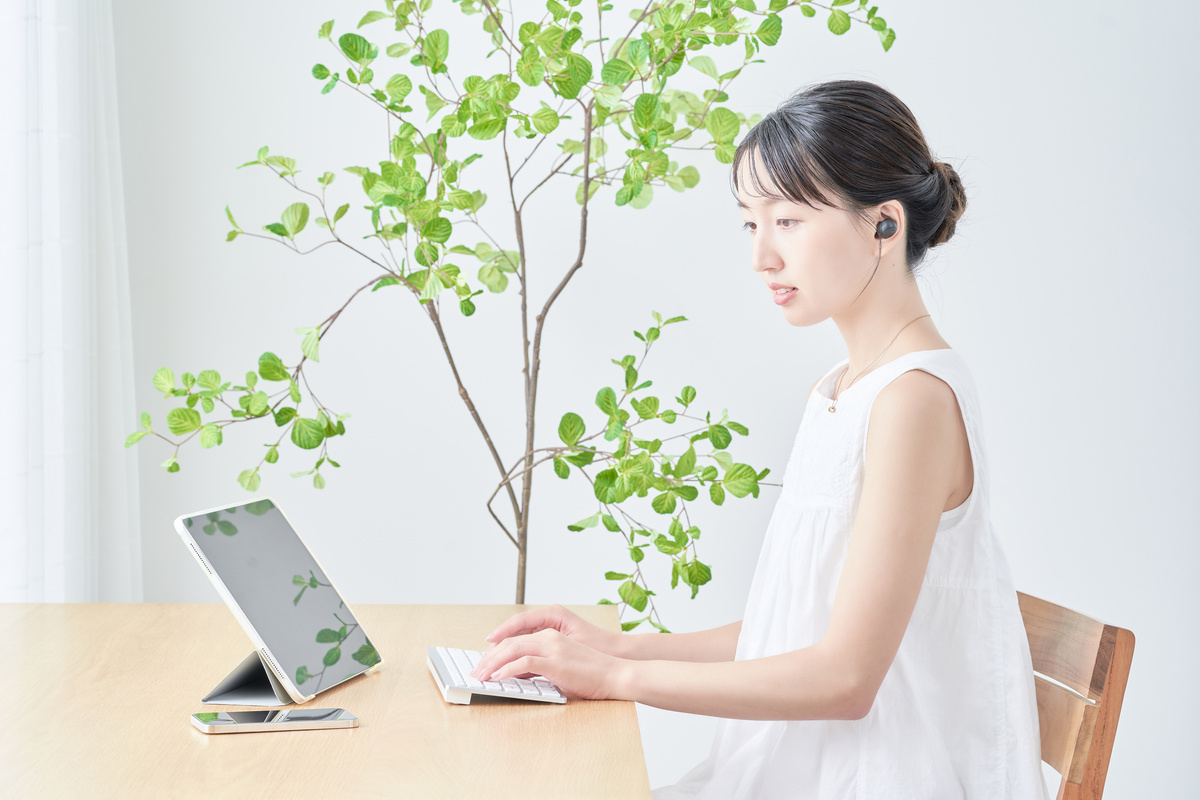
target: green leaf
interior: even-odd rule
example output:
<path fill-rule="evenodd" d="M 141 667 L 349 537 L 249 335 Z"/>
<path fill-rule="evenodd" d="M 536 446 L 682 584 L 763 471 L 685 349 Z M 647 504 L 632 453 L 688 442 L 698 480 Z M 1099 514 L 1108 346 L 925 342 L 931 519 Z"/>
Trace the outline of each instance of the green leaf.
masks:
<path fill-rule="evenodd" d="M 710 581 L 712 575 L 710 567 L 697 560 L 694 560 L 688 564 L 688 569 L 690 582 L 693 587 L 702 585 Z"/>
<path fill-rule="evenodd" d="M 230 520 L 218 520 L 216 523 L 219 530 L 225 535 L 230 536 L 235 535 L 239 532 L 237 528 Z"/>
<path fill-rule="evenodd" d="M 724 426 L 719 424 L 715 424 L 708 427 L 710 441 L 712 442 L 714 448 L 722 450 L 728 447 L 732 440 L 732 433 Z"/>
<path fill-rule="evenodd" d="M 140 416 L 140 423 L 143 429 L 147 431 L 151 431 L 151 418 L 149 412 L 142 412 Z"/>
<path fill-rule="evenodd" d="M 341 641 L 338 631 L 328 628 L 323 628 L 316 634 L 316 643 L 336 643 Z"/>
<path fill-rule="evenodd" d="M 665 492 L 655 497 L 652 503 L 653 510 L 661 514 L 668 514 L 674 511 L 676 504 L 676 499 L 674 494 L 669 492 Z"/>
<path fill-rule="evenodd" d="M 835 8 L 831 10 L 830 15 L 827 21 L 827 25 L 830 31 L 837 35 L 845 34 L 851 28 L 851 20 L 848 14 L 840 9 Z"/>
<path fill-rule="evenodd" d="M 142 431 L 135 431 L 127 436 L 124 446 L 127 448 L 141 441 L 149 432 L 144 430 Z"/>
<path fill-rule="evenodd" d="M 718 80 L 718 72 L 715 63 L 711 57 L 703 55 L 691 57 L 688 61 L 690 65 L 715 80 Z"/>
<path fill-rule="evenodd" d="M 507 120 L 507 117 L 489 119 L 482 121 L 470 126 L 467 130 L 468 135 L 479 140 L 486 140 L 495 138 L 504 128 Z"/>
<path fill-rule="evenodd" d="M 647 600 L 646 591 L 639 585 L 630 580 L 625 582 L 619 587 L 618 592 L 621 598 L 632 607 L 639 611 L 644 611 L 646 606 Z"/>
<path fill-rule="evenodd" d="M 188 408 L 175 408 L 168 411 L 167 422 L 170 432 L 177 435 L 188 433 L 201 427 L 201 418 L 199 412 Z"/>
<path fill-rule="evenodd" d="M 630 81 L 634 76 L 634 70 L 627 62 L 621 59 L 611 59 L 603 65 L 601 72 L 601 79 L 604 83 L 616 85 L 623 85 Z"/>
<path fill-rule="evenodd" d="M 289 406 L 285 406 L 274 412 L 274 418 L 277 426 L 282 427 L 292 420 L 297 415 L 297 409 Z"/>
<path fill-rule="evenodd" d="M 320 338 L 319 327 L 299 327 L 295 329 L 296 333 L 304 336 L 301 345 L 302 353 L 308 358 L 315 362 L 319 361 L 318 356 L 319 342 Z"/>
<path fill-rule="evenodd" d="M 590 449 L 586 449 L 574 452 L 564 457 L 564 460 L 578 467 L 586 467 L 592 462 L 595 456 L 595 451 Z"/>
<path fill-rule="evenodd" d="M 658 96 L 650 93 L 641 93 L 634 102 L 633 117 L 634 125 L 644 130 L 654 128 L 662 112 L 662 105 Z"/>
<path fill-rule="evenodd" d="M 680 457 L 674 468 L 674 474 L 678 477 L 683 477 L 689 475 L 695 470 L 696 462 L 696 453 L 693 446 L 689 446 L 688 451 Z"/>
<path fill-rule="evenodd" d="M 452 224 L 449 220 L 442 217 L 437 217 L 426 222 L 421 229 L 421 235 L 430 240 L 440 243 L 446 242 L 450 237 L 452 230 Z"/>
<path fill-rule="evenodd" d="M 370 62 L 373 58 L 374 49 L 364 37 L 353 33 L 347 33 L 339 37 L 338 45 L 347 58 L 361 66 Z"/>
<path fill-rule="evenodd" d="M 569 478 L 569 468 L 562 458 L 556 456 L 553 460 L 553 467 L 557 476 L 563 479 Z"/>
<path fill-rule="evenodd" d="M 380 658 L 372 643 L 368 639 L 352 656 L 353 659 L 366 666 L 372 666 L 380 662 Z"/>
<path fill-rule="evenodd" d="M 301 401 L 301 397 L 297 383 L 293 380 L 289 379 L 289 397 L 293 402 L 298 403 Z"/>
<path fill-rule="evenodd" d="M 221 438 L 221 432 L 219 427 L 214 423 L 210 423 L 203 426 L 200 430 L 200 446 L 205 449 L 211 448 L 220 444 Z"/>
<path fill-rule="evenodd" d="M 265 352 L 260 356 L 259 363 L 259 373 L 264 380 L 277 381 L 288 380 L 289 376 L 281 361 L 274 353 L 269 352 Z"/>
<path fill-rule="evenodd" d="M 263 459 L 268 463 L 276 463 L 278 459 L 278 453 L 276 445 L 272 445 Z"/>
<path fill-rule="evenodd" d="M 775 14 L 769 14 L 758 27 L 756 34 L 764 44 L 772 46 L 778 42 L 782 29 L 782 22 L 780 17 Z"/>
<path fill-rule="evenodd" d="M 324 477 L 319 471 L 313 477 L 313 484 L 316 489 L 321 489 L 325 488 L 326 482 Z"/>
<path fill-rule="evenodd" d="M 660 534 L 654 540 L 655 547 L 661 552 L 668 555 L 673 555 L 682 551 L 684 547 L 672 540 Z"/>
<path fill-rule="evenodd" d="M 171 392 L 175 387 L 175 379 L 173 371 L 169 368 L 164 367 L 157 370 L 153 378 L 153 384 L 155 388 L 162 392 Z"/>
<path fill-rule="evenodd" d="M 613 389 L 609 387 L 603 387 L 597 394 L 595 400 L 597 407 L 611 417 L 617 415 L 617 401 L 615 393 Z"/>
<path fill-rule="evenodd" d="M 329 77 L 329 70 L 325 65 L 318 63 L 313 66 L 311 72 L 314 78 L 319 80 L 323 80 Z M 226 207 L 227 211 L 228 214 L 228 207 Z"/>
<path fill-rule="evenodd" d="M 308 671 L 307 666 L 301 666 L 296 670 L 295 679 L 296 685 L 302 685 L 309 679 L 313 677 Z M 299 594 L 296 599 L 299 600 Z M 304 593 L 302 589 L 301 594 Z"/>
<path fill-rule="evenodd" d="M 735 113 L 723 106 L 711 110 L 705 119 L 705 128 L 713 138 L 714 142 L 730 144 L 740 129 L 740 123 Z"/>
<path fill-rule="evenodd" d="M 605 574 L 605 580 L 625 580 L 631 578 L 631 575 L 617 572 L 613 571 L 607 571 Z"/>
<path fill-rule="evenodd" d="M 302 202 L 298 202 L 292 204 L 285 209 L 282 216 L 282 223 L 289 236 L 293 237 L 301 231 L 306 225 L 309 215 L 309 209 L 307 204 Z"/>
<path fill-rule="evenodd" d="M 323 658 L 323 664 L 328 667 L 338 662 L 341 654 L 340 646 L 335 646 L 326 652 Z"/>
<path fill-rule="evenodd" d="M 259 416 L 266 412 L 269 404 L 269 400 L 267 394 L 260 390 L 252 394 L 247 410 L 250 415 Z"/>
<path fill-rule="evenodd" d="M 693 386 L 684 386 L 681 391 L 680 400 L 683 405 L 689 405 L 696 399 L 696 391 Z"/>
<path fill-rule="evenodd" d="M 723 481 L 725 488 L 736 497 L 743 497 L 752 492 L 757 485 L 757 473 L 748 465 L 740 463 L 735 463 L 726 471 Z"/>
<path fill-rule="evenodd" d="M 602 503 L 613 503 L 618 501 L 619 497 L 617 486 L 617 470 L 611 468 L 602 471 L 597 474 L 593 482 L 593 488 L 595 497 Z"/>
<path fill-rule="evenodd" d="M 543 106 L 531 116 L 535 128 L 542 134 L 547 134 L 553 131 L 558 127 L 559 121 L 559 116 L 555 111 L 547 106 Z"/>
<path fill-rule="evenodd" d="M 246 490 L 252 492 L 257 491 L 260 485 L 261 481 L 257 468 L 244 470 L 239 474 L 238 481 Z"/>
<path fill-rule="evenodd" d="M 386 19 L 391 16 L 387 12 L 379 10 L 373 10 L 364 15 L 356 27 L 360 28 L 369 23 L 382 19 Z"/>
<path fill-rule="evenodd" d="M 658 412 L 659 401 L 657 397 L 649 397 L 639 400 L 635 398 L 631 400 L 631 404 L 641 419 L 651 419 L 656 417 Z"/>
<path fill-rule="evenodd" d="M 569 446 L 574 445 L 581 439 L 585 432 L 585 426 L 581 417 L 573 412 L 567 412 L 562 418 L 558 430 L 558 434 L 562 442 Z"/>
<path fill-rule="evenodd" d="M 749 434 L 749 429 L 739 423 L 731 421 L 725 423 L 727 427 L 741 435 L 745 436 Z"/>
<path fill-rule="evenodd" d="M 412 84 L 410 79 L 404 74 L 395 74 L 386 82 L 385 89 L 388 95 L 394 100 L 398 102 L 403 100 L 412 90 Z"/>
<path fill-rule="evenodd" d="M 602 521 L 606 529 L 612 532 L 620 532 L 621 530 L 620 526 L 612 516 L 608 514 L 602 514 Z"/>
<path fill-rule="evenodd" d="M 318 448 L 325 437 L 323 426 L 314 419 L 298 418 L 294 421 L 291 433 L 291 441 L 302 449 L 313 449 Z"/>
<path fill-rule="evenodd" d="M 436 67 L 441 66 L 448 55 L 449 43 L 449 33 L 443 29 L 435 29 L 426 34 L 423 41 L 423 50 L 431 70 L 436 71 Z"/>
<path fill-rule="evenodd" d="M 596 513 L 587 518 L 581 520 L 573 524 L 567 526 L 569 531 L 580 531 L 585 528 L 594 527 L 599 522 L 600 512 L 596 512 Z"/>

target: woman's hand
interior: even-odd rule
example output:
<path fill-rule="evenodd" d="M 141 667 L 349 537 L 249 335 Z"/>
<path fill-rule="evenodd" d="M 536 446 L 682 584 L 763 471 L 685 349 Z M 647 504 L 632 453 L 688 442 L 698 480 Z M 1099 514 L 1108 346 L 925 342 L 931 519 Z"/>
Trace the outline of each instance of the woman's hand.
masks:
<path fill-rule="evenodd" d="M 515 636 L 534 633 L 544 629 L 553 629 L 586 645 L 594 650 L 611 655 L 619 655 L 615 651 L 619 634 L 599 628 L 559 604 L 547 606 L 517 613 L 501 624 L 485 638 L 494 644 Z"/>
<path fill-rule="evenodd" d="M 592 700 L 619 699 L 622 666 L 626 664 L 625 660 L 594 649 L 578 639 L 553 628 L 543 628 L 537 632 L 509 637 L 486 651 L 471 675 L 480 680 L 502 680 L 506 678 L 544 676 L 568 696 Z"/>

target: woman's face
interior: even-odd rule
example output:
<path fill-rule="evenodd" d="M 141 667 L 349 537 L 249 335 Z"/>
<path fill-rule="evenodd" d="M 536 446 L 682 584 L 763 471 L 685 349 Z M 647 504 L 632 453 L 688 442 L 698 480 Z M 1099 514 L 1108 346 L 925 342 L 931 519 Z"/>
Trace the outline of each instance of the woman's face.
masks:
<path fill-rule="evenodd" d="M 738 198 L 751 250 L 751 266 L 765 285 L 766 299 L 779 304 L 786 320 L 794 326 L 810 326 L 841 313 L 853 302 L 870 278 L 875 266 L 874 247 L 878 240 L 855 225 L 851 214 L 835 207 L 818 203 L 816 207 L 754 195 L 748 158 L 743 158 L 738 175 Z M 765 192 L 778 193 L 760 160 L 755 166 Z M 789 287 L 785 293 L 776 293 L 775 286 Z"/>

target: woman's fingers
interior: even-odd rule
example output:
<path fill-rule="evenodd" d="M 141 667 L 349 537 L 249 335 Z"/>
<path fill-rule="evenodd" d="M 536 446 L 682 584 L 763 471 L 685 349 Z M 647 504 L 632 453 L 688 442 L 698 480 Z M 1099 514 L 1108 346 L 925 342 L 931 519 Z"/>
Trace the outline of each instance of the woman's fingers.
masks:
<path fill-rule="evenodd" d="M 491 680 L 491 674 L 507 664 L 516 658 L 530 654 L 541 655 L 540 637 L 535 634 L 528 634 L 508 638 L 485 653 L 481 658 L 479 663 L 471 670 L 470 675 L 480 680 Z"/>
<path fill-rule="evenodd" d="M 535 632 L 545 626 L 545 609 L 531 609 L 514 615 L 504 622 L 485 638 L 488 642 L 497 642 L 513 636 Z"/>

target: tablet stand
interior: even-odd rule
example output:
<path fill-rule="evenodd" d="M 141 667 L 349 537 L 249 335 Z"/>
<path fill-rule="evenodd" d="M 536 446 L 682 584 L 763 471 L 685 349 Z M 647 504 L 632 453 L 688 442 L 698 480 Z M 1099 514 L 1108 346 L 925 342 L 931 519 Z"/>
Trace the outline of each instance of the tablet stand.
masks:
<path fill-rule="evenodd" d="M 250 654 L 211 691 L 201 702 L 211 704 L 278 706 L 290 705 L 294 702 L 285 689 L 265 663 L 259 651 L 255 650 Z"/>

